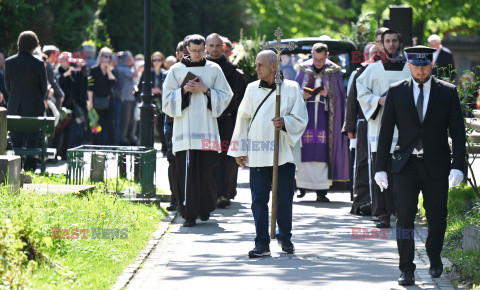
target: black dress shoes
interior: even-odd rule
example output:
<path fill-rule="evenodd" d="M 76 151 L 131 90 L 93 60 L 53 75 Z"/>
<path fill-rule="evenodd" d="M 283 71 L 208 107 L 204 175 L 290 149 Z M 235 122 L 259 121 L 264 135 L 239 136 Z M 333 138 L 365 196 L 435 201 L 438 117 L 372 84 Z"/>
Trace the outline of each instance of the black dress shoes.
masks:
<path fill-rule="evenodd" d="M 208 221 L 210 217 L 210 213 L 203 213 L 205 214 L 200 214 L 200 220 L 203 221 Z"/>
<path fill-rule="evenodd" d="M 192 220 L 188 219 L 183 223 L 183 227 L 194 227 L 196 224 L 196 220 L 194 219 Z"/>
<path fill-rule="evenodd" d="M 303 198 L 306 194 L 306 189 L 299 189 L 300 194 L 296 196 L 299 198 Z"/>
<path fill-rule="evenodd" d="M 380 221 L 376 222 L 376 228 L 389 228 L 391 227 L 390 222 L 390 216 L 383 216 Z"/>
<path fill-rule="evenodd" d="M 439 278 L 441 275 L 443 271 L 443 266 L 432 266 L 434 267 L 430 267 L 429 272 L 430 276 L 433 278 Z"/>
<path fill-rule="evenodd" d="M 415 279 L 414 272 L 412 271 L 404 271 L 406 272 L 402 272 L 398 280 L 398 284 L 402 286 L 410 286 L 415 284 Z"/>

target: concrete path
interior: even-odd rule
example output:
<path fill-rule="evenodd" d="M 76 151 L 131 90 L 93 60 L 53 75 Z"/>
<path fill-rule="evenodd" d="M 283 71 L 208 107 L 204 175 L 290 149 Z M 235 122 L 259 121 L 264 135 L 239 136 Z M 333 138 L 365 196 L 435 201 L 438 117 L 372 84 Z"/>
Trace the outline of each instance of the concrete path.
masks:
<path fill-rule="evenodd" d="M 210 220 L 206 222 L 198 222 L 195 228 L 185 228 L 181 226 L 184 220 L 180 217 L 174 218 L 169 230 L 144 262 L 127 286 L 128 289 L 324 289 L 403 289 L 396 282 L 399 275 L 397 251 L 393 228 L 386 232 L 372 232 L 374 227 L 367 217 L 354 216 L 349 214 L 351 204 L 349 192 L 329 193 L 330 203 L 315 203 L 315 193 L 309 193 L 302 199 L 294 198 L 294 220 L 292 240 L 297 251 L 292 255 L 284 254 L 274 239 L 270 245 L 272 257 L 257 259 L 249 259 L 246 254 L 255 246 L 253 241 L 255 229 L 250 208 L 250 192 L 248 186 L 248 169 L 239 170 L 239 185 L 237 197 L 228 209 L 218 209 L 214 211 Z M 418 229 L 416 237 L 416 285 L 408 289 L 454 289 L 449 280 L 444 277 L 432 280 L 428 274 L 428 263 L 423 242 L 419 237 L 425 238 L 425 229 Z M 156 186 L 169 192 L 167 171 L 168 163 L 159 152 L 157 161 Z M 47 171 L 53 173 L 66 173 L 66 166 L 64 162 L 47 165 Z M 444 259 L 444 263 L 447 267 L 450 263 Z M 480 167 L 480 162 L 476 162 L 475 167 Z"/>
<path fill-rule="evenodd" d="M 401 289 L 396 282 L 399 275 L 397 250 L 393 234 L 394 229 L 379 234 L 377 239 L 372 233 L 373 225 L 369 218 L 349 215 L 350 204 L 348 192 L 328 194 L 332 202 L 328 204 L 315 203 L 315 193 L 309 193 L 302 199 L 294 198 L 294 212 L 293 241 L 296 248 L 295 255 L 284 254 L 274 240 L 270 245 L 272 257 L 257 259 L 248 259 L 247 254 L 254 246 L 254 228 L 252 215 L 250 209 L 250 193 L 248 187 L 248 170 L 240 170 L 238 195 L 233 204 L 227 209 L 217 209 L 208 222 L 198 222 L 195 228 L 182 228 L 183 219 L 178 217 L 173 221 L 170 231 L 156 247 L 128 285 L 127 289 L 376 289 Z M 416 273 L 417 286 L 409 289 L 430 288 L 453 289 L 447 278 L 441 278 L 434 282 L 428 275 L 428 266 L 421 259 L 423 244 L 417 239 L 419 250 L 416 262 L 418 269 Z M 368 231 L 369 235 L 356 234 L 360 227 L 363 233 Z"/>

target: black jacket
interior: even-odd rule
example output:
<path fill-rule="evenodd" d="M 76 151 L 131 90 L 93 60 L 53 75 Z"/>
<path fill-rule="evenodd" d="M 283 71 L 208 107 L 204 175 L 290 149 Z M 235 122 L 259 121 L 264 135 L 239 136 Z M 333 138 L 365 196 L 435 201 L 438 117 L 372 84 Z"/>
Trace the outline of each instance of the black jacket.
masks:
<path fill-rule="evenodd" d="M 377 150 L 376 172 L 386 171 L 388 159 L 392 158 L 392 174 L 401 172 L 411 155 L 413 150 L 420 138 L 422 138 L 425 164 L 430 175 L 437 177 L 447 177 L 451 168 L 463 171 L 465 156 L 465 128 L 456 86 L 432 77 L 429 100 L 423 124 L 420 123 L 414 101 L 412 80 L 411 78 L 392 84 L 388 91 L 383 115 Z M 390 153 L 391 143 L 395 125 L 398 129 L 398 142 L 392 157 Z M 453 152 L 451 154 L 447 136 L 451 135 Z"/>
<path fill-rule="evenodd" d="M 358 94 L 357 95 L 356 82 L 357 78 L 363 73 L 368 65 L 367 63 L 362 63 L 360 67 L 357 69 L 356 74 L 353 79 L 351 85 L 347 99 L 346 104 L 345 121 L 342 129 L 342 133 L 346 135 L 350 132 L 356 132 L 357 120 L 360 119 L 365 119 L 364 115 L 357 98 Z"/>
<path fill-rule="evenodd" d="M 457 74 L 453 71 L 455 68 L 453 56 L 450 50 L 444 47 L 442 47 L 433 68 L 432 75 L 436 76 L 438 78 L 443 78 L 445 77 L 451 79 L 449 80 L 454 80 Z"/>
<path fill-rule="evenodd" d="M 7 108 L 9 115 L 34 116 L 43 116 L 45 112 L 45 107 L 44 102 L 47 92 L 47 77 L 44 62 L 38 59 L 26 52 L 21 52 L 8 58 L 5 62 L 5 86 L 9 96 Z"/>

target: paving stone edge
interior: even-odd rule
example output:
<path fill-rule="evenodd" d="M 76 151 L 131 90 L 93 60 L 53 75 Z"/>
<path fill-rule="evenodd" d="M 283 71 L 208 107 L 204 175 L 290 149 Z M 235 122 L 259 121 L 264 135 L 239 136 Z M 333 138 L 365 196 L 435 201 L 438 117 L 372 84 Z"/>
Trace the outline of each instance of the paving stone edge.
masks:
<path fill-rule="evenodd" d="M 154 232 L 153 236 L 150 240 L 145 248 L 140 252 L 139 256 L 135 259 L 134 263 L 128 266 L 123 271 L 118 277 L 116 282 L 111 289 L 116 290 L 125 289 L 126 287 L 140 268 L 143 263 L 149 256 L 165 234 L 177 217 L 177 211 L 169 212 L 165 218 L 160 224 L 159 228 Z"/>
<path fill-rule="evenodd" d="M 417 285 L 420 284 L 426 288 L 432 288 L 444 290 L 445 289 L 456 289 L 453 285 L 451 281 L 443 273 L 441 277 L 437 278 L 432 278 L 429 273 L 429 260 L 426 251 L 425 247 L 426 237 L 420 234 L 419 229 L 427 230 L 427 225 L 423 222 L 416 218 L 415 223 L 415 243 L 416 245 L 415 250 L 416 254 L 414 262 L 417 264 L 416 273 L 416 278 L 420 278 L 421 282 L 417 281 Z M 442 256 L 442 261 L 444 265 L 444 268 L 451 267 L 452 264 L 450 260 Z"/>

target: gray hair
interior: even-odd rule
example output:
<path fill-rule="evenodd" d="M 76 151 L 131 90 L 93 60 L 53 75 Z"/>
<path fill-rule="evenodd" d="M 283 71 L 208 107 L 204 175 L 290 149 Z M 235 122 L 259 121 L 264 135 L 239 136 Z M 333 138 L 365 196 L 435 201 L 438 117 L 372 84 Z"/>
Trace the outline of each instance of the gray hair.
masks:
<path fill-rule="evenodd" d="M 429 36 L 427 41 L 429 42 L 436 41 L 441 42 L 441 40 L 440 36 L 436 34 L 433 34 Z"/>
<path fill-rule="evenodd" d="M 258 53 L 257 57 L 259 57 L 265 55 L 270 64 L 273 63 L 277 63 L 277 57 L 276 53 L 271 50 L 264 50 L 259 53 Z"/>

